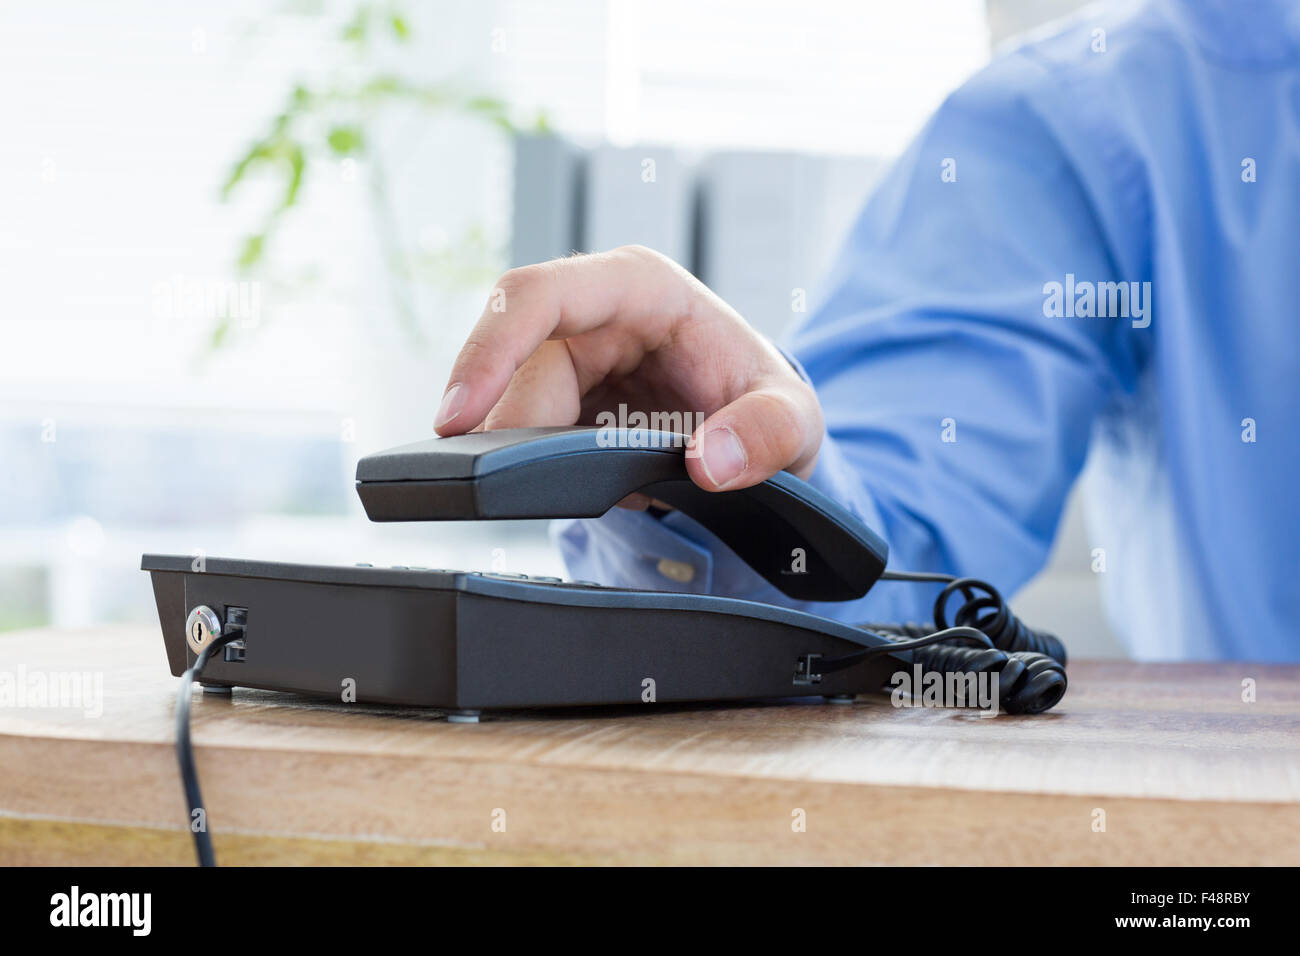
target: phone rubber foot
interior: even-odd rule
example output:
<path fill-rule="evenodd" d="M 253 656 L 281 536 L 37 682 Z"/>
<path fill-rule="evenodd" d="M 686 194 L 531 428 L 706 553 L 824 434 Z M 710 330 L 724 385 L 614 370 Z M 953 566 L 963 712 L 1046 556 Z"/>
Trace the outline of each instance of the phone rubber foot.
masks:
<path fill-rule="evenodd" d="M 475 724 L 480 722 L 481 710 L 467 709 L 465 710 L 456 710 L 447 712 L 446 718 L 449 723 L 454 723 Z"/>
<path fill-rule="evenodd" d="M 855 695 L 826 695 L 824 699 L 827 703 L 841 705 L 850 705 L 854 703 L 855 699 Z"/>
<path fill-rule="evenodd" d="M 228 685 L 210 684 L 200 682 L 202 690 L 205 694 L 221 696 L 231 696 L 233 691 L 233 687 Z"/>

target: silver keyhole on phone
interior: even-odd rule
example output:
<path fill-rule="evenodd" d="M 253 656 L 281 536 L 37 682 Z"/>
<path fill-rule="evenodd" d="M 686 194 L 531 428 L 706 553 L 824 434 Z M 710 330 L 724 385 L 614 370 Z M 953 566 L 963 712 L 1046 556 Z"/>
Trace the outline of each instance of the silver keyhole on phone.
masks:
<path fill-rule="evenodd" d="M 221 633 L 221 622 L 215 611 L 205 605 L 200 605 L 191 610 L 186 622 L 186 639 L 189 646 L 195 654 L 200 653 L 207 644 Z"/>

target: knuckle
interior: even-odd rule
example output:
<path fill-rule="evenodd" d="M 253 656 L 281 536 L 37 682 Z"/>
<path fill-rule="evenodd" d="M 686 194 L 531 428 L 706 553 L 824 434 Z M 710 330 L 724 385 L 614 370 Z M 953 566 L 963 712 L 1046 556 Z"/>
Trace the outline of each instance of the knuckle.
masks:
<path fill-rule="evenodd" d="M 767 460 L 780 459 L 782 465 L 793 459 L 805 443 L 805 416 L 789 392 L 764 390 L 752 393 L 755 401 L 755 413 L 752 419 L 756 426 L 756 437 L 761 446 L 762 457 Z"/>
<path fill-rule="evenodd" d="M 509 298 L 527 295 L 549 280 L 552 266 L 548 263 L 536 263 L 510 269 L 497 280 L 494 290 L 499 290 Z"/>
<path fill-rule="evenodd" d="M 613 250 L 612 254 L 619 257 L 649 264 L 660 265 L 673 262 L 667 256 L 649 247 L 639 244 L 631 244 L 621 246 Z"/>

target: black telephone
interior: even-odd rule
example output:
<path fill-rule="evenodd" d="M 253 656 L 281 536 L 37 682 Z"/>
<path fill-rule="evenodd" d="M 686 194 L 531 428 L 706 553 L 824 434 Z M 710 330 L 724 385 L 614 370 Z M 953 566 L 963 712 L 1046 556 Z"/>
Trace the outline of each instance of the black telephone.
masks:
<path fill-rule="evenodd" d="M 414 443 L 361 459 L 356 487 L 369 517 L 377 522 L 597 516 L 634 491 L 668 503 L 705 526 L 776 588 L 796 600 L 839 601 L 860 597 L 880 579 L 940 583 L 932 627 L 915 624 L 852 626 L 793 609 L 716 596 L 623 588 L 513 574 L 416 568 L 336 567 L 144 554 L 141 568 L 150 572 L 171 671 L 182 678 L 177 710 L 177 753 L 188 812 L 204 806 L 191 746 L 189 719 L 193 681 L 220 692 L 238 685 L 337 698 L 350 689 L 354 701 L 427 706 L 445 711 L 450 722 L 476 722 L 484 709 L 820 696 L 836 702 L 883 689 L 894 675 L 983 677 L 996 688 L 996 709 L 1033 714 L 1052 708 L 1066 690 L 1065 649 L 1055 637 L 1029 629 L 1013 616 L 993 586 L 975 579 L 886 571 L 887 546 L 839 505 L 787 472 L 749 489 L 706 494 L 689 480 L 684 461 L 685 436 L 665 432 L 568 427 L 491 431 Z M 216 864 L 208 828 L 192 831 L 200 865 Z M 963 600 L 949 626 L 946 607 L 955 594 Z"/>
<path fill-rule="evenodd" d="M 1051 708 L 1065 692 L 1065 651 L 1058 639 L 1023 626 L 988 583 L 939 575 L 889 573 L 886 544 L 839 505 L 788 472 L 739 492 L 706 493 L 690 481 L 684 464 L 685 437 L 667 432 L 564 427 L 490 431 L 418 442 L 362 458 L 357 467 L 357 489 L 369 517 L 377 522 L 598 516 L 631 492 L 647 493 L 698 520 L 782 593 L 800 600 L 841 601 L 860 597 L 880 579 L 941 583 L 933 625 L 849 625 L 804 612 L 718 596 L 641 590 L 512 574 L 415 568 L 333 567 L 208 558 L 199 570 L 187 556 L 144 555 L 141 567 L 150 571 L 171 670 L 181 676 L 211 642 L 218 641 L 200 676 L 208 688 L 243 686 L 336 697 L 347 679 L 359 700 L 448 709 L 453 719 L 474 720 L 482 710 L 602 704 L 820 696 L 836 699 L 879 690 L 900 670 L 999 674 L 999 709 L 1030 714 Z M 959 593 L 963 600 L 950 627 L 945 607 Z"/>

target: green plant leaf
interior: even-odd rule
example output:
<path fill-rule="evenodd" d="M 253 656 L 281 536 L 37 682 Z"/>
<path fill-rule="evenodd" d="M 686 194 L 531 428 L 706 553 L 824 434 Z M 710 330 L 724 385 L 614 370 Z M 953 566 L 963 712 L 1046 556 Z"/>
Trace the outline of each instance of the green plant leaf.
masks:
<path fill-rule="evenodd" d="M 510 119 L 508 105 L 502 100 L 491 97 L 473 97 L 464 101 L 462 105 L 467 112 L 478 115 L 484 119 L 498 126 L 506 132 L 511 133 L 515 132 L 515 125 Z"/>
<path fill-rule="evenodd" d="M 405 94 L 409 93 L 409 88 L 405 81 L 399 77 L 388 74 L 373 77 L 359 89 L 358 94 L 360 98 L 373 98 L 391 95 Z"/>
<path fill-rule="evenodd" d="M 231 328 L 231 322 L 229 318 L 223 318 L 213 327 L 210 338 L 210 348 L 214 350 L 221 348 Z"/>
<path fill-rule="evenodd" d="M 263 232 L 246 237 L 243 242 L 237 261 L 239 268 L 248 269 L 263 258 L 266 237 Z"/>
<path fill-rule="evenodd" d="M 363 143 L 363 135 L 361 129 L 354 125 L 334 127 L 329 133 L 327 140 L 330 147 L 334 153 L 340 156 L 346 156 L 354 154 L 361 150 Z"/>
<path fill-rule="evenodd" d="M 296 203 L 299 191 L 303 180 L 306 163 L 305 153 L 301 145 L 297 143 L 289 143 L 285 150 L 291 171 L 289 180 L 280 209 L 288 209 Z"/>
<path fill-rule="evenodd" d="M 396 38 L 401 41 L 406 41 L 410 35 L 408 24 L 401 14 L 397 13 L 393 13 L 390 18 L 390 25 L 393 33 Z"/>
<path fill-rule="evenodd" d="M 341 39 L 346 42 L 360 45 L 365 43 L 367 38 L 370 12 L 368 5 L 364 4 L 358 8 L 350 21 L 346 24 L 341 33 Z"/>
<path fill-rule="evenodd" d="M 265 160 L 270 157 L 270 148 L 264 140 L 253 144 L 244 155 L 236 163 L 224 184 L 222 185 L 220 195 L 223 200 L 227 199 L 236 185 L 243 180 L 249 169 L 255 164 Z"/>
<path fill-rule="evenodd" d="M 482 96 L 467 99 L 464 105 L 467 110 L 492 116 L 503 115 L 507 112 L 507 106 L 504 101 L 491 97 Z"/>

